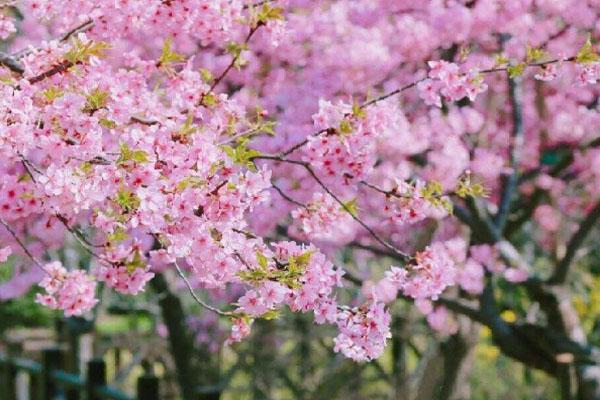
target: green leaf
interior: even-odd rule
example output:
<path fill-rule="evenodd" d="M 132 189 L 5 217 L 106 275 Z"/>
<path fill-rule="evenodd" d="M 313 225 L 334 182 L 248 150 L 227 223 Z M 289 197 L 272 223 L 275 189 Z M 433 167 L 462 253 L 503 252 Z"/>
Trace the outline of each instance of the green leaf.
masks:
<path fill-rule="evenodd" d="M 189 187 L 195 188 L 199 188 L 205 185 L 206 181 L 196 176 L 185 176 L 177 185 L 177 189 L 178 191 L 182 191 Z"/>
<path fill-rule="evenodd" d="M 138 163 L 147 163 L 149 160 L 148 154 L 142 150 L 131 150 L 126 143 L 121 143 L 120 148 L 120 155 L 117 161 L 117 165 L 122 165 L 127 163 L 131 161 Z"/>
<path fill-rule="evenodd" d="M 527 45 L 526 54 L 526 62 L 528 63 L 537 62 L 541 60 L 546 54 L 545 50 L 541 48 L 535 48 L 528 46 Z"/>
<path fill-rule="evenodd" d="M 339 131 L 343 134 L 346 135 L 351 134 L 353 130 L 353 126 L 352 122 L 348 119 L 344 118 L 340 123 Z"/>
<path fill-rule="evenodd" d="M 75 64 L 88 61 L 90 57 L 94 56 L 100 58 L 105 57 L 106 51 L 112 47 L 108 43 L 100 41 L 89 41 L 84 43 L 79 37 L 75 37 L 72 42 L 72 47 L 65 55 L 65 59 L 73 64 Z"/>
<path fill-rule="evenodd" d="M 311 259 L 314 252 L 310 251 L 308 251 L 303 253 L 296 257 L 296 263 L 304 268 L 306 268 L 307 267 Z"/>
<path fill-rule="evenodd" d="M 179 130 L 178 133 L 180 136 L 185 137 L 191 135 L 197 131 L 197 127 L 194 125 L 193 120 L 193 114 L 190 112 L 187 117 L 184 123 Z"/>
<path fill-rule="evenodd" d="M 359 212 L 357 198 L 355 198 L 343 203 L 342 210 L 347 212 L 351 214 L 354 218 L 358 216 L 358 210 Z"/>
<path fill-rule="evenodd" d="M 234 67 L 239 70 L 242 67 L 247 64 L 247 60 L 242 57 L 242 51 L 249 49 L 246 43 L 229 42 L 226 47 L 226 51 L 233 56 L 234 60 Z"/>
<path fill-rule="evenodd" d="M 352 114 L 357 118 L 362 119 L 366 117 L 366 112 L 364 109 L 358 102 L 354 101 L 352 108 Z"/>
<path fill-rule="evenodd" d="M 107 240 L 112 243 L 117 242 L 121 242 L 128 239 L 130 237 L 129 236 L 125 230 L 121 228 L 117 228 L 114 232 L 108 235 Z"/>
<path fill-rule="evenodd" d="M 45 99 L 49 101 L 49 102 L 53 102 L 54 100 L 63 96 L 65 92 L 58 87 L 56 86 L 50 86 L 42 93 Z"/>
<path fill-rule="evenodd" d="M 93 167 L 92 163 L 85 161 L 87 162 L 83 162 L 79 167 L 79 168 L 84 175 L 87 175 L 93 171 Z"/>
<path fill-rule="evenodd" d="M 510 78 L 515 78 L 521 76 L 524 72 L 527 65 L 527 64 L 522 62 L 515 65 L 511 65 L 507 67 L 507 70 Z"/>
<path fill-rule="evenodd" d="M 162 51 L 157 64 L 162 67 L 169 67 L 173 63 L 177 62 L 181 62 L 185 60 L 184 56 L 174 51 L 172 47 L 172 38 L 166 38 L 163 44 Z"/>
<path fill-rule="evenodd" d="M 261 318 L 265 320 L 272 320 L 277 319 L 280 315 L 280 311 L 276 310 L 268 310 L 268 311 L 261 315 Z"/>
<path fill-rule="evenodd" d="M 99 124 L 104 127 L 110 129 L 114 129 L 117 127 L 117 123 L 114 121 L 106 118 L 102 118 L 99 120 Z"/>
<path fill-rule="evenodd" d="M 487 189 L 483 185 L 476 183 L 472 183 L 470 176 L 468 174 L 460 180 L 459 179 L 457 190 L 456 188 L 455 193 L 459 198 L 474 197 L 487 197 L 488 193 Z"/>
<path fill-rule="evenodd" d="M 203 68 L 200 69 L 200 74 L 204 82 L 207 83 L 211 82 L 213 80 L 213 76 L 211 72 L 207 69 Z"/>
<path fill-rule="evenodd" d="M 271 136 L 276 136 L 275 127 L 277 122 L 273 121 L 267 121 L 259 126 L 257 129 L 258 134 L 259 133 L 264 133 Z"/>
<path fill-rule="evenodd" d="M 505 55 L 501 54 L 497 54 L 495 57 L 495 65 L 498 66 L 505 65 L 509 63 L 510 61 Z"/>
<path fill-rule="evenodd" d="M 221 147 L 222 149 L 227 155 L 235 164 L 242 165 L 253 171 L 256 169 L 252 159 L 263 154 L 258 150 L 247 148 L 246 141 L 242 140 L 236 147 L 233 147 L 225 145 Z"/>
<path fill-rule="evenodd" d="M 202 97 L 202 102 L 205 106 L 210 107 L 214 106 L 218 103 L 218 99 L 214 93 L 210 92 L 209 93 L 205 93 Z"/>
<path fill-rule="evenodd" d="M 117 193 L 115 201 L 125 212 L 131 212 L 136 210 L 139 208 L 140 202 L 139 198 L 131 191 L 122 187 Z"/>
<path fill-rule="evenodd" d="M 265 255 L 260 252 L 257 252 L 256 255 L 257 261 L 260 267 L 264 268 L 262 269 L 267 269 L 268 265 L 268 259 Z"/>
<path fill-rule="evenodd" d="M 597 52 L 591 41 L 591 35 L 588 35 L 587 39 L 583 46 L 578 52 L 576 56 L 576 62 L 581 63 L 591 63 L 599 61 L 600 57 Z"/>
<path fill-rule="evenodd" d="M 0 83 L 4 85 L 7 85 L 12 86 L 14 83 L 15 85 L 15 80 L 9 75 L 2 75 L 4 76 L 0 76 Z"/>
<path fill-rule="evenodd" d="M 106 107 L 109 97 L 109 93 L 96 88 L 86 96 L 86 104 L 84 108 L 84 112 L 92 112 Z"/>
<path fill-rule="evenodd" d="M 128 273 L 132 273 L 133 272 L 137 269 L 142 269 L 146 267 L 146 263 L 143 260 L 139 251 L 136 251 L 132 260 L 126 264 L 125 265 L 126 268 Z"/>
<path fill-rule="evenodd" d="M 443 188 L 440 182 L 434 180 L 429 182 L 421 189 L 420 193 L 423 198 L 428 201 L 432 201 L 437 199 L 442 196 L 443 192 Z"/>
<path fill-rule="evenodd" d="M 251 19 L 251 25 L 254 29 L 259 25 L 265 24 L 269 21 L 274 20 L 284 20 L 284 9 L 281 7 L 274 7 L 268 3 L 263 4 L 258 12 L 255 11 Z"/>
<path fill-rule="evenodd" d="M 313 251 L 308 251 L 297 256 L 290 256 L 288 260 L 288 273 L 285 277 L 288 279 L 287 284 L 292 284 L 297 283 L 297 278 L 305 272 L 308 265 L 313 254 Z"/>

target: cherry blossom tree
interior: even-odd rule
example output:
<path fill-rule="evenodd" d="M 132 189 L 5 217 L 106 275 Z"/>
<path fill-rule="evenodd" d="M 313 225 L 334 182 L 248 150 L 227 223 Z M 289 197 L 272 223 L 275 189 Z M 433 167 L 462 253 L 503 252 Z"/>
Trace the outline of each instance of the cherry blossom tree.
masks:
<path fill-rule="evenodd" d="M 132 297 L 151 286 L 158 296 L 182 383 L 195 381 L 184 344 L 188 342 L 182 305 L 171 289 L 184 289 L 198 305 L 232 324 L 227 344 L 233 346 L 251 333 L 254 320 L 277 318 L 282 310 L 313 315 L 315 323 L 334 326 L 333 350 L 360 363 L 380 358 L 391 336 L 392 306 L 398 302 L 412 303 L 440 336 L 461 339 L 466 324 L 488 327 L 496 346 L 507 356 L 559 379 L 563 398 L 600 399 L 600 361 L 597 348 L 589 341 L 572 303 L 572 272 L 600 216 L 600 153 L 598 104 L 600 65 L 596 42 L 600 37 L 600 3 L 596 0 L 417 0 L 278 0 L 255 2 L 248 0 L 25 0 L 0 2 L 0 35 L 5 50 L 0 56 L 0 262 L 12 258 L 16 266 L 11 280 L 0 285 L 0 300 L 19 296 L 38 284 L 37 303 L 71 316 L 87 315 L 99 303 L 99 285 Z M 88 266 L 70 265 L 59 253 L 74 243 L 92 258 Z M 505 300 L 513 291 L 522 291 L 537 311 L 527 312 Z M 447 365 L 442 388 L 451 397 L 461 366 Z M 501 312 L 512 308 L 519 317 L 514 321 L 503 320 Z"/>

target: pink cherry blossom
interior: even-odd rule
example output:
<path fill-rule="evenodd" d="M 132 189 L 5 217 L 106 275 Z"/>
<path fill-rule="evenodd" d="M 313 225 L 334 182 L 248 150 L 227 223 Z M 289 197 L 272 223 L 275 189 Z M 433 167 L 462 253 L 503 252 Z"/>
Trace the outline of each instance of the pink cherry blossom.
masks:
<path fill-rule="evenodd" d="M 96 281 L 84 271 L 78 270 L 67 271 L 59 261 L 54 261 L 43 266 L 46 275 L 38 285 L 45 290 L 46 294 L 38 294 L 35 301 L 52 309 L 59 309 L 64 311 L 65 316 L 81 315 L 89 311 L 96 305 L 98 301 L 95 297 Z"/>
<path fill-rule="evenodd" d="M 12 248 L 10 246 L 6 246 L 2 248 L 0 248 L 0 262 L 6 262 L 8 258 L 13 252 Z"/>
<path fill-rule="evenodd" d="M 226 345 L 230 345 L 234 343 L 239 342 L 251 334 L 251 325 L 248 321 L 243 318 L 236 318 L 233 320 L 233 324 L 230 335 L 225 342 Z"/>

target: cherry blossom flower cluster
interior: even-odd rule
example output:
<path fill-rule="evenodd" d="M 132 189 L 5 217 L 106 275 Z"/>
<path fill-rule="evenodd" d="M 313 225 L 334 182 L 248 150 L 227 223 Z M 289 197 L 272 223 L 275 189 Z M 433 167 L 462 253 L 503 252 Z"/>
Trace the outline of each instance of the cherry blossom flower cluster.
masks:
<path fill-rule="evenodd" d="M 2 130 L 2 152 L 18 166 L 6 169 L 2 177 L 2 215 L 9 221 L 36 221 L 35 216 L 41 214 L 57 217 L 69 229 L 83 222 L 99 232 L 87 249 L 100 257 L 100 266 L 93 271 L 98 279 L 121 293 L 134 294 L 139 293 L 153 276 L 149 263 L 157 258 L 146 256 L 156 239 L 165 247 L 158 260 L 165 264 L 184 258 L 198 283 L 220 287 L 230 282 L 241 267 L 234 254 L 252 252 L 259 240 L 247 240 L 244 234 L 235 232 L 244 227 L 246 213 L 268 198 L 269 170 L 249 171 L 224 154 L 218 143 L 231 124 L 243 126 L 243 110 L 225 96 L 215 97 L 213 106 L 198 109 L 197 115 L 184 113 L 196 105 L 209 89 L 198 70 L 194 71 L 190 62 L 177 73 L 164 64 L 135 61 L 134 67 L 115 71 L 122 78 L 120 86 L 109 82 L 108 72 L 111 68 L 104 52 L 105 45 L 80 34 L 70 43 L 53 43 L 27 57 L 42 63 L 28 62 L 23 79 L 2 85 L 3 96 L 0 106 L 8 128 Z M 148 87 L 148 76 L 162 76 L 164 88 L 174 94 L 166 98 Z M 45 303 L 73 314 L 72 305 L 64 301 L 51 302 L 48 296 Z M 157 122 L 145 123 L 146 118 L 155 118 Z M 165 43 L 163 55 L 169 51 Z M 69 68 L 80 70 L 76 75 Z M 203 247 L 205 251 L 191 251 Z"/>
<path fill-rule="evenodd" d="M 313 310 L 316 322 L 320 324 L 328 322 L 337 326 L 339 333 L 334 340 L 334 351 L 340 352 L 356 361 L 367 361 L 380 356 L 384 349 L 386 340 L 390 337 L 390 316 L 383 303 L 378 301 L 368 301 L 361 307 L 350 308 L 337 305 L 333 289 L 342 285 L 341 279 L 343 272 L 338 269 L 313 247 L 303 248 L 292 242 L 275 243 L 274 261 L 269 261 L 265 258 L 255 270 L 246 271 L 242 276 L 244 280 L 253 281 L 257 288 L 247 291 L 238 301 L 238 311 L 249 317 L 257 317 L 279 308 L 286 303 L 292 311 L 308 312 Z M 238 341 L 249 333 L 249 319 L 239 318 L 235 320 L 229 342 Z"/>
<path fill-rule="evenodd" d="M 600 79 L 600 62 L 594 62 L 590 63 L 587 63 L 583 65 L 577 67 L 578 71 L 577 76 L 577 80 L 580 85 L 593 85 L 597 83 Z"/>
<path fill-rule="evenodd" d="M 65 316 L 79 316 L 89 311 L 96 305 L 98 301 L 95 296 L 96 284 L 95 280 L 84 271 L 79 269 L 68 271 L 64 268 L 60 262 L 54 261 L 43 266 L 43 270 L 47 275 L 39 284 L 47 293 L 43 295 L 39 293 L 36 298 L 37 302 L 46 306 L 52 309 L 59 309 L 64 310 Z"/>
<path fill-rule="evenodd" d="M 408 265 L 404 268 L 398 267 L 392 267 L 385 273 L 385 278 L 375 285 L 372 294 L 374 297 L 388 302 L 396 298 L 398 292 L 414 299 L 431 299 L 435 300 L 445 289 L 455 283 L 456 275 L 456 267 L 444 243 L 436 242 L 422 251 L 415 254 L 414 264 Z"/>
<path fill-rule="evenodd" d="M 24 181 L 13 175 L 4 175 L 1 183 L 2 191 L 0 194 L 0 216 L 6 221 L 11 221 L 30 216 L 38 211 L 40 204 L 39 200 L 35 196 L 27 195 L 32 193 L 31 190 L 33 187 L 30 181 Z"/>
<path fill-rule="evenodd" d="M 163 35 L 168 32 L 174 35 L 187 34 L 201 40 L 202 44 L 206 45 L 212 42 L 229 39 L 233 28 L 237 25 L 236 20 L 242 17 L 243 2 L 224 0 L 215 1 L 201 0 L 169 1 L 121 1 L 113 2 L 65 1 L 27 0 L 27 5 L 33 16 L 42 19 L 52 18 L 60 27 L 68 29 L 76 25 L 89 20 L 93 20 L 95 25 L 90 32 L 95 37 L 106 39 L 135 34 L 159 32 Z"/>
<path fill-rule="evenodd" d="M 340 333 L 334 339 L 334 351 L 341 352 L 347 357 L 357 361 L 369 361 L 379 357 L 384 351 L 386 340 L 391 337 L 390 326 L 391 317 L 389 313 L 385 308 L 385 304 L 378 302 L 373 302 L 363 308 L 358 308 L 343 310 L 338 314 L 338 326 Z"/>
<path fill-rule="evenodd" d="M 293 242 L 279 242 L 274 244 L 274 248 L 271 259 L 259 253 L 257 257 L 257 263 L 253 268 L 243 272 L 241 276 L 243 280 L 254 283 L 256 289 L 249 290 L 238 301 L 239 311 L 251 316 L 259 316 L 270 310 L 274 310 L 286 304 L 294 311 L 304 312 L 329 309 L 334 288 L 342 285 L 343 270 L 337 268 L 321 253 L 313 245 L 306 247 L 300 246 Z M 334 315 L 328 315 L 325 320 L 334 320 Z"/>
<path fill-rule="evenodd" d="M 144 289 L 146 283 L 154 277 L 154 273 L 148 272 L 148 268 L 136 268 L 132 271 L 124 266 L 102 266 L 97 272 L 98 280 L 107 284 L 107 286 L 113 288 L 120 293 L 133 295 L 137 294 Z"/>
<path fill-rule="evenodd" d="M 232 319 L 232 325 L 231 332 L 229 336 L 225 342 L 226 345 L 230 345 L 241 341 L 245 338 L 249 336 L 251 332 L 251 322 L 246 318 L 240 317 Z"/>
<path fill-rule="evenodd" d="M 12 19 L 5 15 L 0 11 L 0 38 L 1 40 L 5 40 L 9 38 L 12 34 L 14 34 L 17 30 Z"/>
<path fill-rule="evenodd" d="M 375 110 L 364 112 L 356 106 L 341 102 L 334 104 L 328 101 L 319 100 L 319 112 L 313 116 L 314 127 L 319 130 L 326 130 L 325 134 L 311 137 L 304 153 L 304 161 L 308 162 L 329 182 L 342 182 L 345 186 L 364 178 L 375 162 L 375 140 L 385 129 L 387 120 L 378 118 Z"/>
<path fill-rule="evenodd" d="M 334 199 L 330 195 L 318 192 L 313 195 L 313 199 L 304 207 L 293 210 L 291 214 L 294 219 L 298 221 L 299 227 L 291 232 L 298 231 L 294 236 L 303 237 L 313 240 L 321 240 L 337 242 L 349 241 L 353 240 L 354 232 L 351 215 Z M 290 229 L 295 228 L 293 225 Z"/>
<path fill-rule="evenodd" d="M 472 69 L 466 73 L 461 73 L 459 65 L 441 60 L 443 61 L 429 61 L 428 64 L 430 68 L 429 77 L 418 84 L 419 94 L 426 104 L 438 107 L 442 107 L 442 97 L 447 101 L 453 102 L 466 97 L 473 102 L 478 95 L 486 91 L 488 87 L 480 73 L 476 69 Z"/>
<path fill-rule="evenodd" d="M 383 208 L 384 214 L 391 222 L 401 225 L 415 224 L 429 217 L 441 218 L 447 215 L 447 212 L 441 204 L 435 203 L 445 197 L 440 194 L 439 198 L 427 198 L 423 195 L 426 184 L 422 181 L 407 182 L 396 178 L 395 187 L 389 192 L 388 199 Z"/>
<path fill-rule="evenodd" d="M 0 262 L 6 262 L 8 258 L 13 252 L 11 247 L 10 246 L 6 246 L 2 248 L 0 248 Z"/>

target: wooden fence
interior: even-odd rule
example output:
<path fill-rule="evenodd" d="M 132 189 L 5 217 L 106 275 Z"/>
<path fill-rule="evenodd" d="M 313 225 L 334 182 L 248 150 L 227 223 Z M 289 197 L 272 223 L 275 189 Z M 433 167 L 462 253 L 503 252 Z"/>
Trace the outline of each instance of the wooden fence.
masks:
<path fill-rule="evenodd" d="M 26 359 L 10 357 L 0 353 L 0 400 L 17 400 L 17 381 L 19 376 L 29 376 L 27 388 L 28 400 L 53 400 L 57 399 L 74 400 L 159 400 L 159 379 L 151 373 L 147 373 L 137 379 L 137 390 L 136 397 L 131 397 L 107 384 L 106 371 L 106 365 L 104 359 L 92 359 L 87 364 L 85 376 L 70 373 L 61 369 L 64 362 L 64 352 L 56 348 L 43 350 L 41 363 Z"/>

